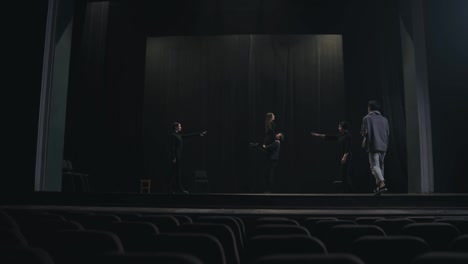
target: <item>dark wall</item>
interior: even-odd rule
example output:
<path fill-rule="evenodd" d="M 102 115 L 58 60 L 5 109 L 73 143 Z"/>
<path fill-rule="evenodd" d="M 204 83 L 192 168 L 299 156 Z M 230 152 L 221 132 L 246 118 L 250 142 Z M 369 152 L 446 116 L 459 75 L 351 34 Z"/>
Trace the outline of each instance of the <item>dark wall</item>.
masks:
<path fill-rule="evenodd" d="M 466 120 L 468 116 L 468 106 L 467 102 L 468 96 L 468 19 L 466 15 L 468 10 L 468 2 L 461 0 L 440 1 L 430 0 L 424 2 L 424 12 L 426 23 L 426 44 L 432 127 L 426 129 L 432 129 L 433 145 L 434 171 L 435 178 L 434 187 L 436 192 L 468 192 L 468 175 L 464 166 L 468 163 L 468 143 L 463 139 L 468 127 Z"/>
<path fill-rule="evenodd" d="M 342 31 L 344 22 L 343 18 L 346 8 L 350 1 L 342 0 L 313 1 L 301 0 L 288 1 L 282 0 L 240 0 L 236 1 L 226 0 L 222 1 L 214 0 L 193 1 L 189 0 L 162 3 L 158 1 L 144 0 L 140 1 L 129 1 L 143 8 L 141 10 L 142 25 L 149 35 L 206 35 L 216 34 L 220 35 L 229 34 L 271 34 L 338 33 Z"/>

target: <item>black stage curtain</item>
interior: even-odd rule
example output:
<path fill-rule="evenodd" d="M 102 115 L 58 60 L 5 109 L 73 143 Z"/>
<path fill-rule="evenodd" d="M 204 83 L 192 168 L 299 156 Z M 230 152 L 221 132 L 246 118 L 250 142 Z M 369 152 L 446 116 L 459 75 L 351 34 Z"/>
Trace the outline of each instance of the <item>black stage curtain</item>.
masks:
<path fill-rule="evenodd" d="M 66 128 L 64 147 L 64 159 L 71 160 L 76 170 L 90 175 L 90 187 L 92 192 L 139 192 L 139 179 L 147 177 L 143 173 L 143 158 L 141 145 L 141 116 L 142 108 L 144 64 L 140 61 L 144 58 L 144 41 L 139 41 L 138 32 L 131 27 L 125 22 L 137 16 L 132 8 L 127 8 L 122 13 L 122 8 L 118 3 L 106 2 L 77 2 L 74 24 L 69 87 L 68 94 Z"/>
<path fill-rule="evenodd" d="M 324 192 L 324 183 L 332 182 L 337 173 L 336 146 L 311 137 L 310 131 L 336 133 L 339 120 L 346 119 L 344 93 L 342 41 L 341 35 L 227 35 L 223 36 L 187 36 L 148 38 L 147 43 L 143 124 L 143 137 L 146 174 L 152 176 L 162 186 L 169 167 L 167 144 L 170 126 L 173 121 L 181 122 L 185 133 L 209 130 L 205 138 L 191 138 L 184 141 L 183 172 L 185 185 L 190 189 L 193 184 L 193 175 L 196 170 L 206 170 L 212 192 L 261 192 L 264 156 L 257 150 L 248 147 L 248 142 L 262 142 L 266 112 L 275 112 L 279 131 L 284 132 L 286 139 L 281 149 L 279 166 L 277 170 L 274 192 Z"/>

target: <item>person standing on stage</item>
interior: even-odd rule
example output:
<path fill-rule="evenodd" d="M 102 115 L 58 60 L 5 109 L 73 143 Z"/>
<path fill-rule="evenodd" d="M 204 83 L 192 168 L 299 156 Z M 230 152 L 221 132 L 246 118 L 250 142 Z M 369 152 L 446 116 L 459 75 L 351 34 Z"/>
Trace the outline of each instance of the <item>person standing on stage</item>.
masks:
<path fill-rule="evenodd" d="M 368 113 L 362 120 L 361 132 L 363 139 L 362 147 L 365 148 L 368 153 L 371 172 L 375 178 L 376 186 L 373 192 L 377 194 L 388 191 L 385 184 L 384 173 L 384 161 L 387 149 L 389 138 L 389 127 L 388 120 L 379 112 L 380 105 L 377 101 L 373 100 L 368 102 Z"/>
<path fill-rule="evenodd" d="M 311 132 L 312 136 L 323 138 L 324 140 L 337 141 L 338 149 L 338 159 L 340 166 L 340 172 L 339 177 L 335 183 L 343 183 L 344 191 L 347 192 L 352 192 L 352 182 L 350 178 L 351 157 L 352 139 L 352 135 L 348 132 L 349 126 L 348 122 L 343 121 L 339 123 L 338 128 L 339 134 L 337 135 L 322 134 Z"/>
<path fill-rule="evenodd" d="M 170 137 L 170 155 L 171 163 L 169 176 L 170 192 L 174 193 L 178 192 L 187 194 L 188 192 L 183 186 L 181 180 L 181 162 L 183 146 L 183 139 L 188 137 L 199 136 L 204 136 L 207 131 L 199 133 L 182 134 L 182 125 L 178 122 L 174 122 L 172 125 L 172 129 Z"/>
<path fill-rule="evenodd" d="M 275 121 L 274 123 L 275 117 L 275 115 L 274 114 L 270 112 L 271 113 L 267 113 L 265 119 L 265 133 L 263 143 L 263 145 L 268 145 L 272 144 L 275 140 L 275 137 L 277 133 L 276 131 L 277 129 Z"/>
<path fill-rule="evenodd" d="M 275 172 L 278 162 L 280 146 L 284 139 L 284 135 L 281 133 L 277 133 L 274 140 L 271 144 L 267 145 L 265 144 L 262 146 L 264 150 L 266 150 L 267 157 L 267 161 L 265 170 L 264 174 L 265 184 L 265 193 L 271 193 L 272 189 Z"/>

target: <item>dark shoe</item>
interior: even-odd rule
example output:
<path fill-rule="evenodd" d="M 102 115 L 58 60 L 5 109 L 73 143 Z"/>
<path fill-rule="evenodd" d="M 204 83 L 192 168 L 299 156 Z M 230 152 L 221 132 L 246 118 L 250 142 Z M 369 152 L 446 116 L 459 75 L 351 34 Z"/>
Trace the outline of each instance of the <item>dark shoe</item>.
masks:
<path fill-rule="evenodd" d="M 341 177 L 338 177 L 334 178 L 334 179 L 332 183 L 335 184 L 342 184 L 343 183 L 343 179 Z"/>
<path fill-rule="evenodd" d="M 380 194 L 385 192 L 389 190 L 387 188 L 385 185 L 382 187 L 377 186 L 373 191 L 375 194 Z"/>

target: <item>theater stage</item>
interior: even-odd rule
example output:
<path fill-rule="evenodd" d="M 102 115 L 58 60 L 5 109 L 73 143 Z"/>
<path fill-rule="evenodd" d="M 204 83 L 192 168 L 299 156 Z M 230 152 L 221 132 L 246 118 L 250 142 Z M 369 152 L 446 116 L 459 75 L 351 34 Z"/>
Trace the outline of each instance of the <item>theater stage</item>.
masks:
<path fill-rule="evenodd" d="M 0 193 L 1 208 L 32 208 L 50 210 L 80 210 L 102 212 L 106 211 L 136 213 L 182 213 L 191 215 L 210 214 L 260 215 L 323 216 L 385 216 L 449 216 L 468 215 L 468 194 L 384 194 L 380 196 L 373 196 L 369 194 L 236 194 L 229 193 L 183 194 L 174 194 L 154 193 L 150 194 L 128 193 L 71 193 L 49 192 L 33 192 L 31 193 Z"/>

